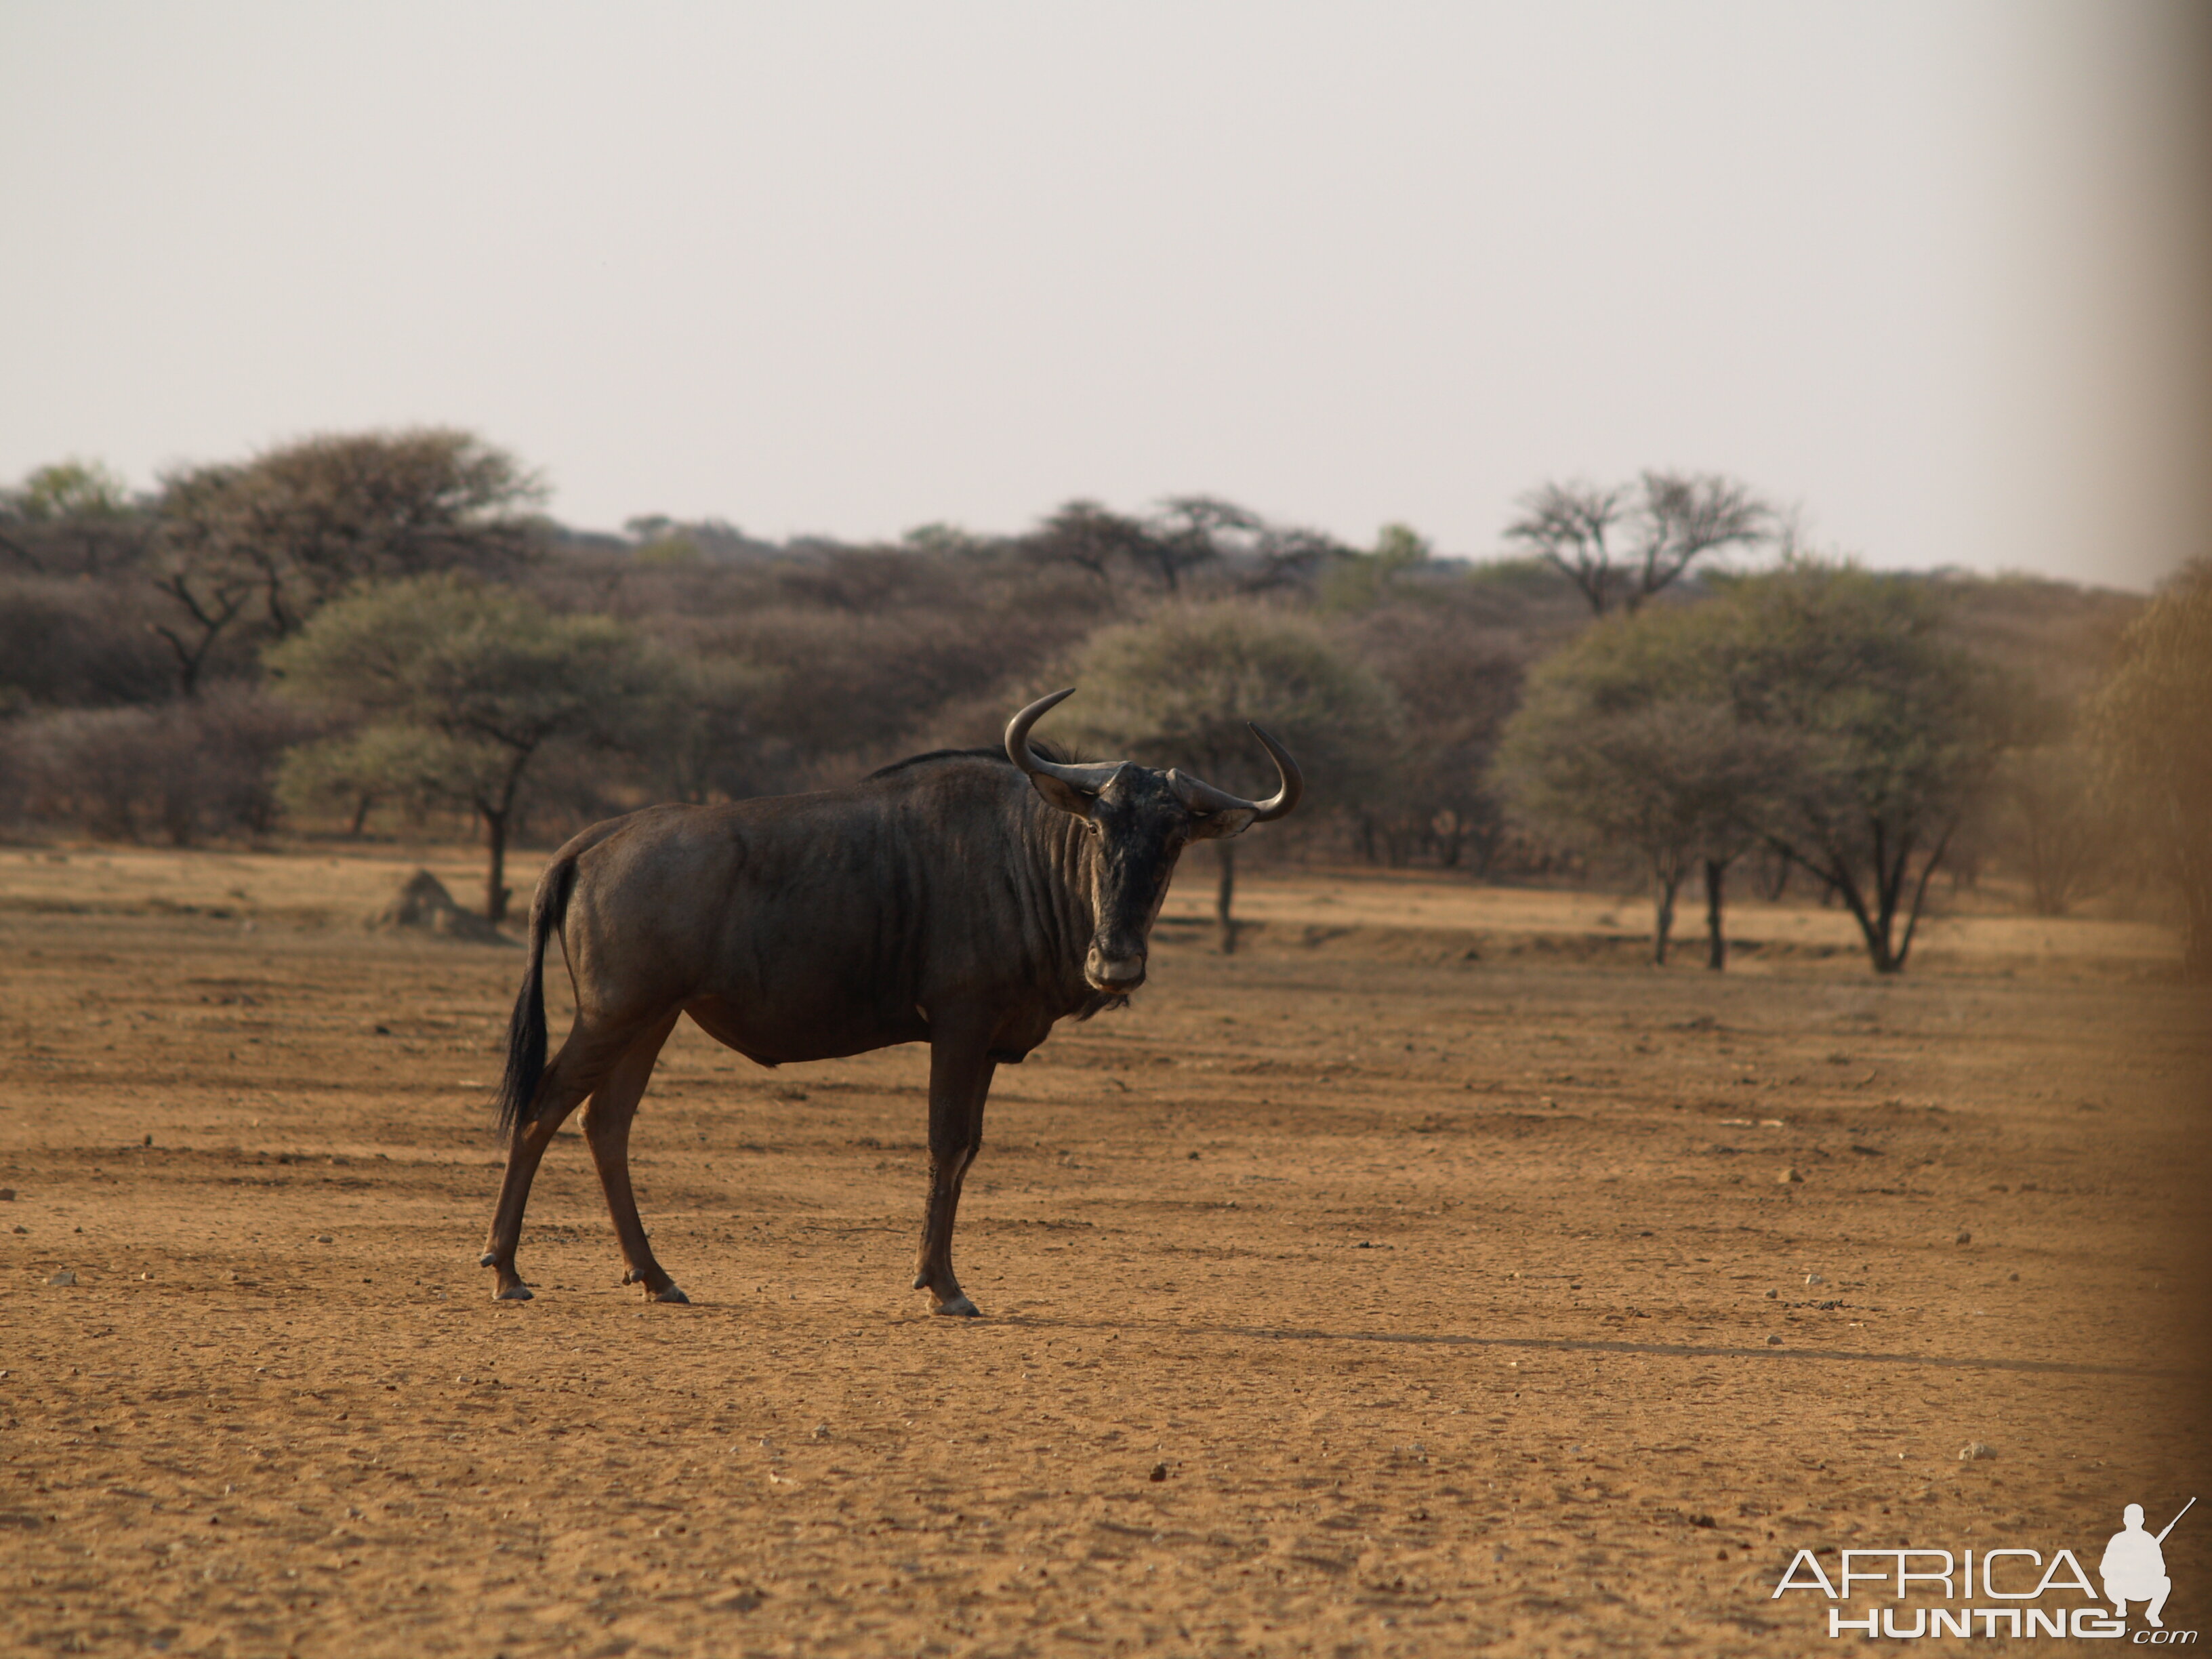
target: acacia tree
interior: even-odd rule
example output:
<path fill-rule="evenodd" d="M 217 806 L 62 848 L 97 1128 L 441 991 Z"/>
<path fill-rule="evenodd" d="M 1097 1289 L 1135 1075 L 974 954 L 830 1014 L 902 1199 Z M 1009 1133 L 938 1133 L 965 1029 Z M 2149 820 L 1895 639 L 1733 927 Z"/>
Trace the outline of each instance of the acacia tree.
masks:
<path fill-rule="evenodd" d="M 2198 560 L 2128 629 L 2124 659 L 2092 706 L 2091 729 L 2105 763 L 2105 781 L 2112 799 L 2128 811 L 2160 872 L 2172 883 L 2181 901 L 2185 971 L 2195 978 L 2212 978 L 2212 565 Z"/>
<path fill-rule="evenodd" d="M 273 449 L 251 460 L 181 469 L 165 477 L 156 509 L 155 585 L 179 613 L 157 630 L 176 655 L 181 694 L 196 695 L 207 663 L 228 632 L 251 623 L 279 639 L 296 631 L 316 609 L 362 581 L 409 577 L 455 568 L 494 574 L 511 570 L 533 554 L 538 532 L 520 510 L 542 498 L 542 485 L 511 456 L 462 431 L 426 428 L 397 432 L 322 435 Z"/>
<path fill-rule="evenodd" d="M 1249 797 L 1271 793 L 1266 757 L 1245 726 L 1248 720 L 1264 726 L 1297 757 L 1316 808 L 1348 803 L 1375 785 L 1389 757 L 1397 713 L 1388 689 L 1305 620 L 1248 604 L 1231 602 L 1166 608 L 1146 620 L 1100 629 L 1077 653 L 1068 677 L 1083 692 L 1066 706 L 1070 737 L 1143 764 L 1182 767 L 1223 787 Z M 1224 952 L 1236 949 L 1234 842 L 1218 840 L 1216 915 Z"/>
<path fill-rule="evenodd" d="M 1632 846 L 1644 860 L 1653 882 L 1655 964 L 1666 963 L 1680 884 L 1702 867 L 1706 896 L 1709 967 L 1725 967 L 1724 885 L 1726 869 L 1756 840 L 1754 827 L 1778 774 L 1771 738 L 1740 718 L 1712 671 L 1709 618 L 1694 612 L 1653 612 L 1607 622 L 1539 666 L 1530 678 L 1526 702 L 1506 728 L 1499 755 L 1499 770 L 1523 813 L 1551 830 L 1598 846 Z"/>
<path fill-rule="evenodd" d="M 556 741 L 611 745 L 626 738 L 665 681 L 664 671 L 629 628 L 605 616 L 557 616 L 520 592 L 449 574 L 371 586 L 321 609 L 299 632 L 266 653 L 269 668 L 286 695 L 358 723 L 355 732 L 305 747 L 289 760 L 288 789 L 295 799 L 305 794 L 387 795 L 456 805 L 474 812 L 484 827 L 487 849 L 485 916 L 495 924 L 504 919 L 509 896 L 503 869 L 511 832 L 533 765 Z"/>
<path fill-rule="evenodd" d="M 248 554 L 222 526 L 228 512 L 226 498 L 238 489 L 232 468 L 208 467 L 171 476 L 165 482 L 157 512 L 155 552 L 150 580 L 181 615 L 149 624 L 150 630 L 167 645 L 175 660 L 178 694 L 187 700 L 198 696 L 209 661 L 268 580 Z"/>
<path fill-rule="evenodd" d="M 1216 497 L 1199 495 L 1167 497 L 1149 525 L 1138 552 L 1170 594 L 1179 591 L 1184 574 L 1221 559 L 1225 541 L 1248 541 L 1261 535 L 1267 526 L 1253 511 Z"/>
<path fill-rule="evenodd" d="M 144 504 L 134 499 L 124 480 L 101 462 L 72 459 L 34 468 L 14 488 L 0 489 L 0 556 L 35 575 L 100 580 L 142 561 L 150 532 Z"/>
<path fill-rule="evenodd" d="M 1036 563 L 1066 565 L 1085 572 L 1103 586 L 1111 589 L 1115 567 L 1121 562 L 1148 563 L 1150 533 L 1142 521 L 1111 512 L 1095 500 L 1078 499 L 1066 502 L 1018 544 L 1026 556 Z"/>
<path fill-rule="evenodd" d="M 2001 674 L 1952 641 L 1925 583 L 1806 559 L 1767 574 L 1730 581 L 1713 605 L 1710 668 L 1726 683 L 1737 718 L 1760 731 L 1784 767 L 1758 820 L 1768 846 L 1826 884 L 1857 921 L 1875 971 L 1890 975 L 1904 969 L 1932 878 L 1960 826 L 1986 792 L 1998 756 L 2015 737 L 2015 711 L 2025 705 Z"/>
<path fill-rule="evenodd" d="M 1029 558 L 1038 563 L 1066 565 L 1083 570 L 1109 588 L 1116 568 L 1131 567 L 1156 580 L 1165 595 L 1180 594 L 1190 573 L 1234 555 L 1255 569 L 1260 585 L 1277 585 L 1293 572 L 1319 562 L 1326 541 L 1310 533 L 1268 525 L 1258 514 L 1231 502 L 1204 495 L 1167 497 L 1152 517 L 1140 519 L 1113 513 L 1093 500 L 1070 500 L 1017 544 Z"/>
<path fill-rule="evenodd" d="M 1504 532 L 1506 541 L 1543 559 L 1568 576 L 1600 617 L 1617 605 L 1632 613 L 1682 575 L 1697 560 L 1727 547 L 1753 546 L 1774 538 L 1781 522 L 1775 510 L 1742 483 L 1717 476 L 1646 471 L 1633 485 L 1601 487 L 1580 482 L 1547 482 L 1519 499 L 1520 515 Z"/>

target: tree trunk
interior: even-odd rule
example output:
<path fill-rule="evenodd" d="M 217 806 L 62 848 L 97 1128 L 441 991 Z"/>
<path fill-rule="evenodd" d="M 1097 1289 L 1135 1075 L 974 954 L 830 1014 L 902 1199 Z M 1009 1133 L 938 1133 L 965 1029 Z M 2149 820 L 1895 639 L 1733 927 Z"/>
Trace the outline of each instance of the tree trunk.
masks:
<path fill-rule="evenodd" d="M 364 833 L 366 821 L 374 804 L 374 795 L 364 791 L 358 798 L 356 809 L 351 820 L 349 834 L 351 838 L 359 839 Z"/>
<path fill-rule="evenodd" d="M 1764 881 L 1764 896 L 1769 902 L 1779 902 L 1784 896 L 1793 868 L 1792 861 L 1787 855 L 1773 854 L 1771 858 L 1772 878 Z"/>
<path fill-rule="evenodd" d="M 1666 962 L 1677 892 L 1681 878 L 1680 872 L 1676 870 L 1658 876 L 1656 887 L 1655 908 L 1654 964 L 1663 967 Z"/>
<path fill-rule="evenodd" d="M 1235 849 L 1232 842 L 1223 840 L 1216 843 L 1218 870 L 1215 908 L 1221 950 L 1224 954 L 1233 954 L 1237 947 L 1237 924 L 1231 914 L 1235 884 Z"/>
<path fill-rule="evenodd" d="M 486 826 L 488 863 L 485 907 L 486 919 L 495 926 L 504 921 L 511 890 L 504 884 L 504 868 L 511 809 L 495 810 L 488 807 L 478 808 Z"/>
<path fill-rule="evenodd" d="M 1474 837 L 1475 854 L 1474 873 L 1480 878 L 1487 879 L 1504 841 L 1503 833 L 1494 830 Z"/>
<path fill-rule="evenodd" d="M 221 635 L 239 615 L 249 595 L 245 592 L 219 588 L 204 600 L 192 592 L 189 580 L 181 573 L 154 585 L 177 602 L 188 614 L 199 634 L 196 643 L 188 645 L 177 631 L 160 623 L 149 623 L 149 629 L 167 641 L 178 660 L 179 696 L 187 702 L 198 697 L 201 673 Z"/>
<path fill-rule="evenodd" d="M 1894 971 L 1902 970 L 1908 955 L 1922 915 L 1929 879 L 1944 858 L 1957 824 L 1947 827 L 1929 854 L 1906 908 L 1905 931 L 1894 953 Z M 1906 860 L 1900 856 L 1898 871 L 1900 886 L 1906 872 Z"/>
<path fill-rule="evenodd" d="M 190 791 L 173 780 L 161 790 L 161 811 L 163 827 L 173 846 L 182 848 L 192 844 L 195 826 L 195 802 Z"/>
<path fill-rule="evenodd" d="M 2212 891 L 2205 891 L 2202 884 L 2185 884 L 2183 943 L 2183 976 L 2192 981 L 2212 981 Z"/>
<path fill-rule="evenodd" d="M 488 859 L 485 914 L 488 920 L 495 926 L 504 921 L 511 893 L 504 881 L 504 866 L 507 841 L 519 826 L 519 796 L 521 780 L 534 755 L 539 739 L 514 745 L 495 804 L 479 796 L 475 804 L 486 825 Z"/>
<path fill-rule="evenodd" d="M 1842 854 L 1831 848 L 1821 863 L 1798 860 L 1824 882 L 1824 903 L 1840 900 L 1860 927 L 1873 970 L 1880 975 L 1895 975 L 1904 969 L 1924 906 L 1929 883 L 1943 860 L 1956 825 L 1947 826 L 1927 854 L 1917 879 L 1911 878 L 1910 866 L 1917 837 L 1909 828 L 1893 836 L 1879 820 L 1872 827 L 1872 860 L 1865 891 Z M 1901 938 L 1895 928 L 1901 914 L 1905 921 Z"/>
<path fill-rule="evenodd" d="M 1445 808 L 1431 819 L 1431 829 L 1435 836 L 1440 868 L 1455 869 L 1460 865 L 1467 829 L 1466 822 L 1455 812 Z"/>
<path fill-rule="evenodd" d="M 1723 927 L 1723 887 L 1726 868 L 1726 861 L 1707 859 L 1704 862 L 1708 940 L 1708 967 L 1714 970 L 1723 970 L 1726 965 L 1726 944 Z"/>

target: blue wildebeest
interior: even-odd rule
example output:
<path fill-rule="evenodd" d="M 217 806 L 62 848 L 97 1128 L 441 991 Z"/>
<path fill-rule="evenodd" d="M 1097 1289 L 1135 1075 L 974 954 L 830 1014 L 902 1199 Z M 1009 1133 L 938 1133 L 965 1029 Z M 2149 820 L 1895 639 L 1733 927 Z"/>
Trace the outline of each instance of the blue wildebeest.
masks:
<path fill-rule="evenodd" d="M 717 1040 L 764 1066 L 838 1057 L 913 1041 L 930 1043 L 929 1183 L 916 1282 L 940 1314 L 976 1314 L 953 1273 L 950 1245 L 963 1179 L 980 1146 L 984 1102 L 997 1063 L 1018 1063 L 1063 1017 L 1085 1017 L 1127 996 L 1145 980 L 1149 935 L 1182 849 L 1192 841 L 1229 836 L 1293 810 L 1304 787 L 1295 761 L 1271 736 L 1251 727 L 1275 763 L 1280 787 L 1267 801 L 1248 801 L 1188 775 L 1122 763 L 1065 764 L 1035 752 L 1030 727 L 1071 690 L 1027 706 L 1007 726 L 1004 750 L 944 751 L 897 763 L 847 789 L 708 806 L 659 805 L 588 828 L 554 854 L 533 895 L 526 974 L 513 1015 L 498 1111 L 510 1146 L 483 1265 L 495 1268 L 498 1298 L 528 1299 L 514 1261 L 532 1176 L 559 1125 L 588 1097 L 583 1122 L 629 1272 L 652 1300 L 687 1300 L 649 1249 L 627 1169 L 629 1127 L 662 1045 L 684 1014 Z M 557 932 L 575 990 L 576 1012 L 568 1037 L 549 1066 L 543 990 L 544 946 Z"/>

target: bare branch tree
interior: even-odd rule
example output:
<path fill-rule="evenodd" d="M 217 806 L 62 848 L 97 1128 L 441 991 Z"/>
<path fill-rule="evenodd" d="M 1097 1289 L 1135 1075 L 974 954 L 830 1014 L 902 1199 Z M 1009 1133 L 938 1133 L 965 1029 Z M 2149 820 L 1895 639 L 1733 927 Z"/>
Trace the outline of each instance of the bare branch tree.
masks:
<path fill-rule="evenodd" d="M 1266 529 L 1258 514 L 1229 501 L 1204 495 L 1164 498 L 1161 512 L 1147 527 L 1149 532 L 1139 553 L 1159 578 L 1168 592 L 1179 591 L 1182 573 L 1222 557 L 1224 537 L 1256 538 Z"/>
<path fill-rule="evenodd" d="M 1310 587 L 1322 571 L 1349 555 L 1350 550 L 1326 532 L 1297 526 L 1267 526 L 1261 531 L 1255 540 L 1249 572 L 1238 584 L 1247 592 L 1257 593 L 1283 588 Z"/>
<path fill-rule="evenodd" d="M 192 637 L 163 623 L 149 623 L 150 630 L 167 642 L 178 662 L 178 692 L 185 699 L 198 696 L 203 670 L 225 630 L 237 618 L 253 593 L 255 585 L 234 574 L 217 574 L 207 581 L 204 592 L 195 592 L 193 572 L 181 568 L 167 571 L 155 580 L 154 586 L 177 603 L 185 611 Z"/>
<path fill-rule="evenodd" d="M 1603 614 L 1626 579 L 1626 573 L 1614 564 L 1607 538 L 1626 513 L 1625 489 L 1604 489 L 1580 482 L 1548 482 L 1519 499 L 1523 515 L 1506 526 L 1505 539 L 1532 551 L 1565 573 L 1583 593 L 1595 614 Z"/>
<path fill-rule="evenodd" d="M 1753 545 L 1771 536 L 1779 522 L 1776 511 L 1740 483 L 1717 476 L 1646 471 L 1640 477 L 1642 498 L 1637 517 L 1638 569 L 1637 584 L 1627 595 L 1626 606 L 1632 613 L 1643 600 L 1674 581 L 1697 558 L 1726 547 Z"/>
<path fill-rule="evenodd" d="M 1522 514 L 1504 530 L 1505 540 L 1538 555 L 1570 578 L 1598 616 L 1618 604 L 1630 613 L 1679 578 L 1697 559 L 1727 547 L 1752 545 L 1772 538 L 1783 524 L 1779 514 L 1744 484 L 1719 476 L 1646 471 L 1634 486 L 1601 488 L 1580 482 L 1547 483 L 1519 499 Z"/>

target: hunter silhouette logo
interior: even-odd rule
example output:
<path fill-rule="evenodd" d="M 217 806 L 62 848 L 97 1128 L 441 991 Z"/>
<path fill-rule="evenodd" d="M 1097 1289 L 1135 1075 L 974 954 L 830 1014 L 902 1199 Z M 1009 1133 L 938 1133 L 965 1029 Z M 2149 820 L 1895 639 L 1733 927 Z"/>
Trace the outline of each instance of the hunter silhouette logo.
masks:
<path fill-rule="evenodd" d="M 2193 1645 L 2197 1631 L 2167 1629 L 2162 1616 L 2173 1585 L 2162 1551 L 2166 1540 L 2197 1500 L 2192 1496 L 2159 1532 L 2147 1530 L 2142 1504 L 2126 1505 L 2121 1531 L 2111 1534 L 2095 1566 L 2102 1593 L 2073 1549 L 2051 1551 L 2010 1546 L 1953 1550 L 1914 1547 L 1842 1549 L 1832 1578 L 1815 1550 L 1798 1549 L 1768 1599 L 1796 1590 L 1811 1591 L 1838 1605 L 1827 1607 L 1827 1634 L 1911 1638 L 1929 1636 L 2129 1639 L 2133 1645 Z M 2129 1632 L 2130 1606 L 2138 1606 L 2142 1626 Z M 1889 1604 L 1852 1607 L 1847 1604 L 1869 1597 Z"/>
<path fill-rule="evenodd" d="M 2151 1627 L 2164 1628 L 2160 1615 L 2172 1586 L 2161 1554 L 2164 1540 L 2196 1501 L 2193 1495 L 2166 1528 L 2154 1536 L 2143 1529 L 2144 1511 L 2141 1504 L 2130 1504 L 2124 1511 L 2124 1530 L 2111 1536 L 2099 1567 L 2106 1599 L 2112 1602 L 2118 1618 L 2125 1619 L 2130 1601 L 2148 1601 L 2142 1616 Z"/>

